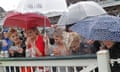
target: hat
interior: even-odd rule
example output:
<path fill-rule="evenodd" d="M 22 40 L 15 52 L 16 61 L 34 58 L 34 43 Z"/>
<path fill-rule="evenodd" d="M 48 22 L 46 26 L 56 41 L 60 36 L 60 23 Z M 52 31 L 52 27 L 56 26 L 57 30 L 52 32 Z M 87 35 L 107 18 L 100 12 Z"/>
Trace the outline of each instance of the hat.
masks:
<path fill-rule="evenodd" d="M 8 32 L 9 30 L 10 29 L 6 28 L 2 31 L 4 32 Z"/>

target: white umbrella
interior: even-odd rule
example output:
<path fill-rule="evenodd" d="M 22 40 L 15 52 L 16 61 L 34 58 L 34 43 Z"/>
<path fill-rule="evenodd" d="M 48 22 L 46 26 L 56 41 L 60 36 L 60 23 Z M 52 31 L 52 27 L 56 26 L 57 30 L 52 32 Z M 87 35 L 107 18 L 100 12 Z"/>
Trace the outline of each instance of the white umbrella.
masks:
<path fill-rule="evenodd" d="M 106 12 L 100 5 L 93 1 L 83 1 L 79 2 L 75 4 L 70 5 L 68 8 L 68 12 L 65 12 L 61 17 L 58 22 L 58 25 L 62 25 L 71 24 L 75 23 L 87 17 L 101 15 L 102 14 L 106 14 Z"/>
<path fill-rule="evenodd" d="M 67 5 L 65 0 L 22 0 L 19 4 L 16 10 L 16 11 L 24 13 L 29 12 L 36 12 L 44 14 L 49 17 L 60 15 L 64 12 L 67 11 Z"/>

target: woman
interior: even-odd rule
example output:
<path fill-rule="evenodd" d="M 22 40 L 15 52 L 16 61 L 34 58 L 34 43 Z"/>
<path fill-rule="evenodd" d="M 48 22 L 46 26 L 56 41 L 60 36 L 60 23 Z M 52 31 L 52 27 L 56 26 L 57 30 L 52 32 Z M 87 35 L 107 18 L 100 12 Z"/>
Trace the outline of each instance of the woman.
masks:
<path fill-rule="evenodd" d="M 21 41 L 17 31 L 14 29 L 10 29 L 9 33 L 8 31 L 8 35 L 9 39 L 13 42 L 13 46 L 12 44 L 9 49 L 10 57 L 25 57 L 25 45 L 22 41 L 22 39 Z"/>
<path fill-rule="evenodd" d="M 102 45 L 103 43 L 102 47 L 104 47 L 104 49 L 108 49 L 110 53 L 110 58 L 114 59 L 119 58 L 120 58 L 120 43 L 119 42 L 107 41 L 102 41 Z"/>
<path fill-rule="evenodd" d="M 2 33 L 2 40 L 5 40 L 6 44 L 5 43 L 2 47 L 2 51 L 8 51 L 8 49 L 12 43 L 8 37 L 8 33 L 9 29 L 7 28 L 5 28 Z"/>
<path fill-rule="evenodd" d="M 70 54 L 69 50 L 65 44 L 63 36 L 63 32 L 65 32 L 61 29 L 59 28 L 55 30 L 53 34 L 53 37 L 55 41 L 55 45 L 53 49 L 53 54 L 56 56 L 66 56 Z"/>
<path fill-rule="evenodd" d="M 13 29 L 10 29 L 8 33 L 8 38 L 13 42 L 13 46 L 12 44 L 9 49 L 9 53 L 10 55 L 8 56 L 13 57 L 25 57 L 25 44 L 21 41 L 19 36 L 17 30 Z M 11 71 L 14 72 L 14 67 L 11 67 Z M 19 72 L 19 67 L 16 67 L 16 71 Z"/>
<path fill-rule="evenodd" d="M 108 49 L 110 53 L 110 57 L 111 59 L 115 59 L 120 58 L 120 43 L 119 42 L 115 42 L 106 40 L 104 41 L 102 41 L 102 48 L 100 49 L 105 48 L 103 49 Z M 111 67 L 112 71 L 113 72 L 120 72 L 120 66 L 118 62 L 116 60 L 113 64 L 112 69 Z"/>
<path fill-rule="evenodd" d="M 41 35 L 37 29 L 38 28 L 30 28 L 32 29 L 25 30 L 26 36 L 26 45 L 28 50 L 29 48 L 30 53 L 29 57 L 40 57 L 45 55 L 44 48 L 44 43 L 42 35 Z"/>
<path fill-rule="evenodd" d="M 52 54 L 50 55 L 57 56 L 67 56 L 71 53 L 70 52 L 66 45 L 65 46 L 64 36 L 63 35 L 64 31 L 60 28 L 56 28 L 54 32 L 53 33 L 53 37 L 55 41 L 55 43 L 53 47 L 51 48 L 52 50 Z M 66 72 L 65 69 L 65 67 L 60 67 L 60 71 L 62 72 Z M 57 71 L 56 67 L 53 67 L 53 72 L 57 72 Z M 71 72 L 70 70 L 72 69 L 70 68 L 69 67 L 68 71 Z M 49 49 L 49 51 L 50 51 L 50 50 Z"/>
<path fill-rule="evenodd" d="M 45 56 L 45 54 L 44 43 L 43 38 L 39 31 L 38 32 L 37 28 L 33 28 L 25 30 L 26 42 L 26 48 L 27 46 L 26 50 L 27 49 L 29 53 L 30 54 L 26 53 L 27 54 L 29 55 L 26 56 L 31 57 L 40 57 Z M 40 68 L 33 68 L 33 70 L 37 71 L 35 72 L 40 72 L 41 69 L 43 71 L 44 70 L 43 67 L 38 67 Z M 48 72 L 47 70 L 46 72 Z"/>
<path fill-rule="evenodd" d="M 72 34 L 71 38 L 72 36 L 72 40 L 70 46 L 71 55 L 80 55 L 81 54 L 80 47 L 81 40 L 80 35 L 75 32 L 70 33 Z"/>

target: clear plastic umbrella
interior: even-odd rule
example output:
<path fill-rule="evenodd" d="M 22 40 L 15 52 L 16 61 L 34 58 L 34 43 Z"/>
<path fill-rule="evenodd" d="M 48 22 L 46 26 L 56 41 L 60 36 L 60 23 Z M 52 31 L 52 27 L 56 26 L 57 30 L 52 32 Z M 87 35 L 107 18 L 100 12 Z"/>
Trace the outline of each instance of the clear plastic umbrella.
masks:
<path fill-rule="evenodd" d="M 79 2 L 75 4 L 70 5 L 68 8 L 68 12 L 65 12 L 61 17 L 58 22 L 59 25 L 63 25 L 72 24 L 77 22 L 87 17 L 101 15 L 102 14 L 106 14 L 106 12 L 100 5 L 93 1 L 83 1 Z"/>
<path fill-rule="evenodd" d="M 60 15 L 64 12 L 67 11 L 67 5 L 65 0 L 21 0 L 21 2 L 19 3 L 17 8 L 16 11 L 24 13 L 29 12 L 34 12 L 41 13 L 49 17 Z"/>

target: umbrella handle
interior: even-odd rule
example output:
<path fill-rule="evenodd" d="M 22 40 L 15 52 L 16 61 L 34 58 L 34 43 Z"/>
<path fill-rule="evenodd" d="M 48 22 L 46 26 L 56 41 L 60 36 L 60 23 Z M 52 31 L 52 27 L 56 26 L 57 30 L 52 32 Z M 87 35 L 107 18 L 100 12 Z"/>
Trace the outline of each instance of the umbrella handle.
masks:
<path fill-rule="evenodd" d="M 49 40 L 47 35 L 45 31 L 44 35 L 44 39 L 45 47 L 45 55 L 48 55 L 49 49 Z"/>
<path fill-rule="evenodd" d="M 47 36 L 46 32 L 44 32 L 44 38 L 48 37 Z M 46 39 L 45 38 L 45 40 L 46 40 Z"/>
<path fill-rule="evenodd" d="M 44 16 L 44 34 L 46 31 L 46 27 L 45 29 L 46 25 L 46 18 Z"/>

